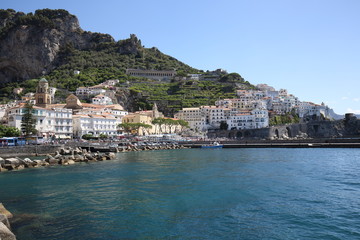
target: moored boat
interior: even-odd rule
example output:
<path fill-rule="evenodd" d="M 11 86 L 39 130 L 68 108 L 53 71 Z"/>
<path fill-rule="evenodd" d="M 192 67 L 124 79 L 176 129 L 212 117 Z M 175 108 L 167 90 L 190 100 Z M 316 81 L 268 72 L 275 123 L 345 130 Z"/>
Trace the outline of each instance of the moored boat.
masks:
<path fill-rule="evenodd" d="M 201 148 L 221 148 L 224 146 L 220 144 L 221 143 L 215 142 L 211 144 L 209 144 L 201 145 Z"/>

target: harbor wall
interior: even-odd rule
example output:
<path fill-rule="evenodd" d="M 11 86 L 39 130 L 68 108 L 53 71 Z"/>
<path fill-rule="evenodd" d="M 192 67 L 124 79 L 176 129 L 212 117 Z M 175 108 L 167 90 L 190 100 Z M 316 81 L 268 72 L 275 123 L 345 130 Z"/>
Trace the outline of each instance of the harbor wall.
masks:
<path fill-rule="evenodd" d="M 14 146 L 0 147 L 0 157 L 12 157 L 31 156 L 44 155 L 48 154 L 52 154 L 64 147 L 63 145 L 27 145 L 25 146 Z"/>
<path fill-rule="evenodd" d="M 324 120 L 320 121 L 311 121 L 306 123 L 292 124 L 273 126 L 267 128 L 257 129 L 231 130 L 208 130 L 208 138 L 224 138 L 240 140 L 241 139 L 268 139 L 272 140 L 281 139 L 292 139 L 321 138 L 333 138 L 356 137 L 360 137 L 360 120 L 355 117 L 349 117 L 342 120 L 332 121 Z"/>

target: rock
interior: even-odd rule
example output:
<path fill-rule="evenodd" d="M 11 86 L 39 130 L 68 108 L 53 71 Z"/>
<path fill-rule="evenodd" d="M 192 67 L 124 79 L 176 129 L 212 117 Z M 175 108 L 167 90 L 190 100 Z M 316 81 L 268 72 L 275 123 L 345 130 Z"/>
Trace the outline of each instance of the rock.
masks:
<path fill-rule="evenodd" d="M 94 160 L 94 157 L 90 154 L 88 153 L 83 156 L 88 160 Z"/>
<path fill-rule="evenodd" d="M 84 156 L 82 155 L 77 155 L 79 154 L 75 155 L 74 156 L 74 160 L 75 162 L 79 162 L 84 161 Z"/>
<path fill-rule="evenodd" d="M 1 222 L 7 226 L 7 228 L 11 229 L 10 224 L 7 217 L 5 215 L 1 214 L 0 215 L 0 222 Z"/>
<path fill-rule="evenodd" d="M 3 240 L 16 240 L 16 237 L 15 236 L 4 223 L 0 222 L 0 239 Z"/>
<path fill-rule="evenodd" d="M 13 217 L 13 215 L 6 209 L 2 203 L 0 203 L 0 214 L 4 215 L 9 219 Z"/>
<path fill-rule="evenodd" d="M 106 154 L 106 155 L 108 159 L 115 159 L 116 157 L 115 153 L 111 152 L 109 153 Z"/>
<path fill-rule="evenodd" d="M 24 165 L 20 165 L 15 168 L 17 170 L 22 170 L 26 167 Z"/>
<path fill-rule="evenodd" d="M 49 160 L 45 162 L 47 162 L 51 165 L 54 165 L 59 164 L 59 160 L 57 159 L 51 158 L 53 159 L 47 159 Z"/>
<path fill-rule="evenodd" d="M 45 163 L 48 163 L 44 160 L 34 160 L 34 162 L 36 165 L 37 166 L 41 166 Z"/>
<path fill-rule="evenodd" d="M 72 165 L 76 163 L 75 162 L 74 160 L 68 160 L 68 165 Z"/>
<path fill-rule="evenodd" d="M 36 163 L 30 159 L 28 158 L 24 158 L 26 159 L 20 160 L 25 167 L 30 168 L 36 165 Z"/>
<path fill-rule="evenodd" d="M 68 163 L 68 159 L 61 159 L 59 162 L 59 164 L 64 165 L 70 165 Z"/>
<path fill-rule="evenodd" d="M 15 165 L 13 166 L 17 167 L 22 163 L 18 160 L 20 159 L 14 158 L 8 158 L 6 159 L 5 160 L 5 164 Z"/>

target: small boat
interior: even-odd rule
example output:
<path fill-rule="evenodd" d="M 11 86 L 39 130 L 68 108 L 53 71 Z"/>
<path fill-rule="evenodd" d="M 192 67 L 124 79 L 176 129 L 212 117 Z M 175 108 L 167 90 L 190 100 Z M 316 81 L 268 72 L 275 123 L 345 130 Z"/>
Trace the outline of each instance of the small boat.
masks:
<path fill-rule="evenodd" d="M 218 143 L 219 142 L 215 142 L 211 144 L 201 145 L 201 148 L 221 148 L 224 146 Z"/>

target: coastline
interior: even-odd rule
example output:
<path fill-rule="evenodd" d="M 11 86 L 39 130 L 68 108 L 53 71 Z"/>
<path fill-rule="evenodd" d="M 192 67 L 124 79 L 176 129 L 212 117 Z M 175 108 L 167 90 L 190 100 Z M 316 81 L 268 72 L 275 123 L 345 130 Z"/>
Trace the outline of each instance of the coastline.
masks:
<path fill-rule="evenodd" d="M 224 148 L 360 148 L 360 138 L 346 138 L 342 139 L 338 138 L 320 138 L 318 139 L 302 139 L 280 140 L 258 140 L 254 139 L 230 140 L 216 140 L 218 142 L 222 144 Z M 186 142 L 178 143 L 184 146 L 194 148 L 200 148 L 202 145 L 212 143 L 214 140 L 210 141 L 198 141 Z"/>
<path fill-rule="evenodd" d="M 171 149 L 176 145 L 177 146 L 193 148 L 198 148 L 205 144 L 209 144 L 215 141 L 220 142 L 223 146 L 223 148 L 316 148 L 360 148 L 360 138 L 311 138 L 307 139 L 297 139 L 275 140 L 243 139 L 239 140 L 221 139 L 212 139 L 196 141 L 177 141 L 165 143 L 151 144 L 145 141 L 141 142 L 134 141 L 130 142 L 94 142 L 90 143 L 76 142 L 69 142 L 64 144 L 48 145 L 36 145 L 16 146 L 0 147 L 0 157 L 4 158 L 13 157 L 45 156 L 48 154 L 53 154 L 61 149 L 65 147 L 79 148 L 86 149 L 91 152 L 116 152 L 131 151 L 148 150 Z"/>

